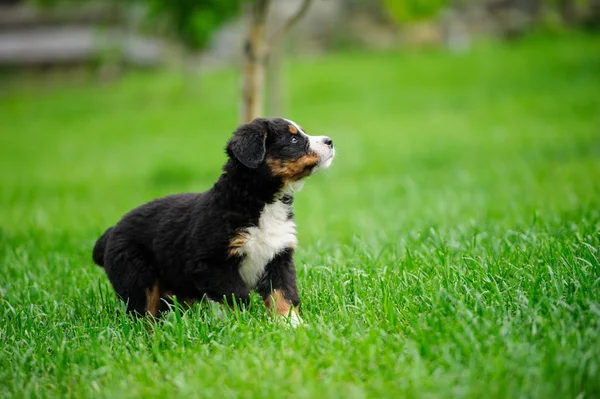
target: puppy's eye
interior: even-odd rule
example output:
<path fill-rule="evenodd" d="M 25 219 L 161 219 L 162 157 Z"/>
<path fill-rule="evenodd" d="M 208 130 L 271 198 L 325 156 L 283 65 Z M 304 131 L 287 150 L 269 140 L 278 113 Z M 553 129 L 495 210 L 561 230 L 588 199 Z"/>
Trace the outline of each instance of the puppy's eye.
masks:
<path fill-rule="evenodd" d="M 293 136 L 292 136 L 290 140 L 291 144 L 292 142 L 293 144 L 298 142 L 298 141 L 297 137 Z"/>

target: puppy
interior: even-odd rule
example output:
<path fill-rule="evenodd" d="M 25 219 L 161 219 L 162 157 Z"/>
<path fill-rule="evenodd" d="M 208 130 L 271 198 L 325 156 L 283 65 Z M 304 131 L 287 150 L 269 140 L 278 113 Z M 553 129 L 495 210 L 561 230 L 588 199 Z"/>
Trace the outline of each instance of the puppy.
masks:
<path fill-rule="evenodd" d="M 97 241 L 93 250 L 93 261 L 103 267 L 117 295 L 127 303 L 129 313 L 157 315 L 168 308 L 168 303 L 174 296 L 183 302 L 191 302 L 205 298 L 231 306 L 235 302 L 247 304 L 251 290 L 259 292 L 267 307 L 277 315 L 288 317 L 293 326 L 302 322 L 297 310 L 299 303 L 293 255 L 298 242 L 292 208 L 294 196 L 303 186 L 307 177 L 330 166 L 335 154 L 332 139 L 324 136 L 309 136 L 294 122 L 280 118 L 259 118 L 239 127 L 226 146 L 227 160 L 218 181 L 206 192 L 173 195 L 154 200 L 130 211 L 114 226 L 109 228 Z"/>

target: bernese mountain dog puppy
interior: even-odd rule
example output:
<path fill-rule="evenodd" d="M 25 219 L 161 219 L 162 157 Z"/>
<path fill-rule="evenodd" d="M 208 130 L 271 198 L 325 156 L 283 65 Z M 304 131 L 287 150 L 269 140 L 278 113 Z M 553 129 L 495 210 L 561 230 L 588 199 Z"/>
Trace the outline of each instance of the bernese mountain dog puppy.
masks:
<path fill-rule="evenodd" d="M 181 303 L 189 303 L 206 298 L 230 306 L 247 303 L 252 290 L 258 291 L 268 308 L 277 315 L 287 317 L 294 326 L 302 322 L 297 310 L 299 302 L 293 256 L 297 241 L 292 205 L 295 193 L 301 189 L 307 177 L 330 166 L 335 154 L 332 139 L 324 136 L 309 136 L 293 121 L 280 118 L 259 118 L 239 127 L 226 146 L 227 160 L 218 181 L 207 192 L 178 194 L 154 200 L 130 211 L 114 226 L 109 228 L 97 241 L 93 250 L 93 262 L 103 267 L 117 295 L 126 302 L 128 313 L 156 315 L 168 309 L 174 296 Z"/>

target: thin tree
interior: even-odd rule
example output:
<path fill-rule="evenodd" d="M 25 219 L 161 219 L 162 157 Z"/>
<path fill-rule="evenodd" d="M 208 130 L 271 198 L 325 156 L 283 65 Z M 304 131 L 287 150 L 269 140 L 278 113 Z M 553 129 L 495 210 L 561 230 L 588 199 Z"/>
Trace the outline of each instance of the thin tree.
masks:
<path fill-rule="evenodd" d="M 264 116 L 264 99 L 266 91 L 266 72 L 270 56 L 273 50 L 285 36 L 302 18 L 308 10 L 312 0 L 303 0 L 297 12 L 271 37 L 267 37 L 266 25 L 268 13 L 272 0 L 256 0 L 247 5 L 247 14 L 249 18 L 249 28 L 244 48 L 244 57 L 242 103 L 242 122 L 250 121 L 257 117 Z"/>
<path fill-rule="evenodd" d="M 249 121 L 264 114 L 264 101 L 266 90 L 266 72 L 271 52 L 307 12 L 313 0 L 303 0 L 295 14 L 276 32 L 268 39 L 266 25 L 269 8 L 274 0 L 111 0 L 116 4 L 124 8 L 132 4 L 142 4 L 147 12 L 146 29 L 168 35 L 178 40 L 186 51 L 194 52 L 206 48 L 212 33 L 228 20 L 235 17 L 243 5 L 250 23 L 243 51 L 244 67 L 243 71 L 242 122 Z M 37 2 L 50 6 L 68 0 L 36 0 Z M 74 4 L 88 2 L 91 0 L 72 0 Z"/>

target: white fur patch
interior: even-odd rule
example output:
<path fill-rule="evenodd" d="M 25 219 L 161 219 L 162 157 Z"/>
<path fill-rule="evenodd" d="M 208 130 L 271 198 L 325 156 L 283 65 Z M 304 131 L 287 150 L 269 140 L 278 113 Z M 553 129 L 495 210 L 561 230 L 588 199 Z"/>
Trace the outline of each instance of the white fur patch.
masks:
<path fill-rule="evenodd" d="M 304 323 L 302 319 L 296 312 L 292 311 L 290 311 L 289 320 L 290 325 L 295 328 Z"/>
<path fill-rule="evenodd" d="M 294 221 L 288 218 L 288 214 L 290 210 L 290 204 L 289 206 L 278 200 L 276 202 L 266 205 L 260 215 L 258 226 L 250 227 L 246 229 L 247 233 L 247 238 L 244 244 L 240 249 L 244 257 L 240 269 L 240 275 L 249 288 L 253 288 L 261 277 L 267 264 L 279 253 L 288 248 L 295 248 L 297 244 L 296 227 Z"/>
<path fill-rule="evenodd" d="M 286 185 L 283 190 L 283 194 L 285 194 L 293 196 L 302 189 L 305 183 L 305 179 L 301 179 L 301 180 L 291 182 Z"/>
<path fill-rule="evenodd" d="M 335 155 L 335 149 L 325 144 L 324 140 L 327 138 L 324 136 L 308 136 L 311 149 L 316 152 L 319 158 L 319 163 L 313 170 L 313 174 L 320 170 L 328 168 L 330 166 Z"/>

